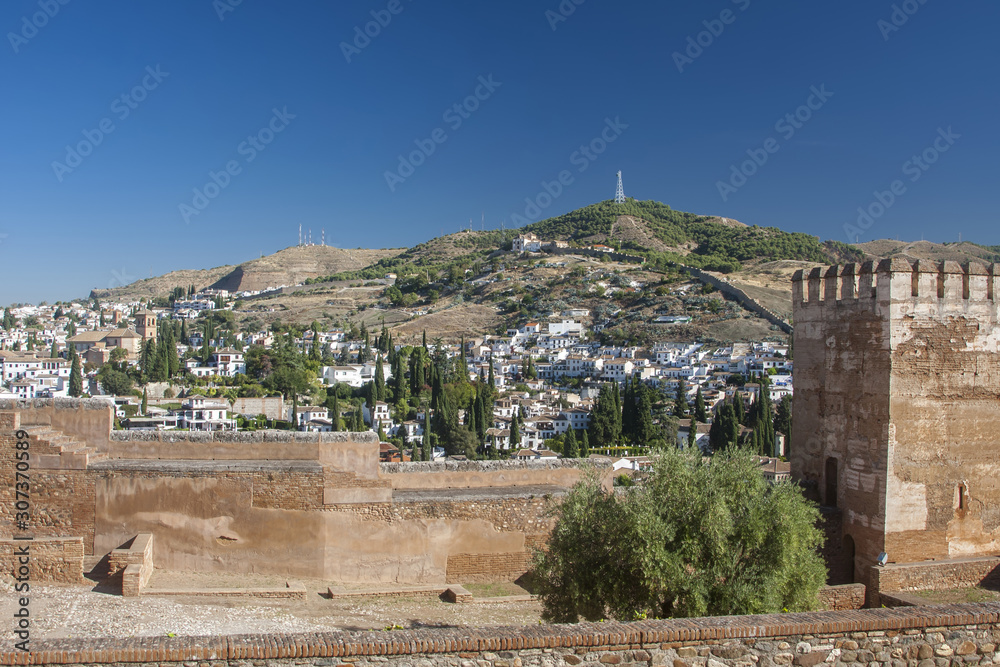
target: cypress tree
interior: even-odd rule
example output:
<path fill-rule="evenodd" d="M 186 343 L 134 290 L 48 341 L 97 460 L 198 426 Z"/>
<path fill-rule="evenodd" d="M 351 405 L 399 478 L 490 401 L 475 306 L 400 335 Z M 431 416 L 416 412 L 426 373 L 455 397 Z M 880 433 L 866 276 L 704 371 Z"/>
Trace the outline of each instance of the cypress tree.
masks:
<path fill-rule="evenodd" d="M 142 415 L 147 415 L 148 401 L 147 394 L 147 390 L 145 386 L 143 389 L 143 394 L 140 409 Z"/>
<path fill-rule="evenodd" d="M 744 401 L 739 391 L 738 390 L 734 392 L 732 404 L 736 420 L 738 424 L 744 424 L 746 420 L 746 413 Z"/>
<path fill-rule="evenodd" d="M 376 358 L 376 362 L 374 380 L 374 384 L 375 400 L 380 401 L 385 401 L 386 395 L 386 391 L 383 367 L 381 353 Z"/>
<path fill-rule="evenodd" d="M 362 401 L 355 402 L 354 419 L 354 426 L 353 430 L 357 432 L 362 432 L 366 430 L 363 418 L 363 412 Z"/>
<path fill-rule="evenodd" d="M 472 398 L 466 411 L 466 425 L 469 431 L 478 435 L 478 428 L 476 422 L 476 416 L 477 412 L 476 407 L 476 402 L 475 398 Z"/>
<path fill-rule="evenodd" d="M 402 424 L 399 428 L 401 439 L 401 452 L 404 451 L 409 442 L 407 430 Z M 421 456 L 421 448 L 414 443 L 411 453 L 411 461 L 420 461 Z"/>
<path fill-rule="evenodd" d="M 476 401 L 476 411 L 477 435 L 480 442 L 485 442 L 487 429 L 491 426 L 492 409 L 487 410 L 486 403 L 486 397 L 483 391 L 478 391 Z"/>
<path fill-rule="evenodd" d="M 684 418 L 688 412 L 689 406 L 686 396 L 687 386 L 685 379 L 683 377 L 679 377 L 675 396 L 674 415 L 679 418 Z"/>
<path fill-rule="evenodd" d="M 512 450 L 515 446 L 520 445 L 521 440 L 520 433 L 520 418 L 519 413 L 516 409 L 513 413 L 510 428 L 510 442 Z"/>
<path fill-rule="evenodd" d="M 702 392 L 701 386 L 699 385 L 696 395 L 694 413 L 694 418 L 697 422 L 704 423 L 708 423 L 708 418 L 707 411 Z"/>
<path fill-rule="evenodd" d="M 432 460 L 431 427 L 431 416 L 429 408 L 425 408 L 424 423 L 424 431 L 421 444 L 422 454 L 422 459 L 426 461 L 430 461 Z"/>
<path fill-rule="evenodd" d="M 627 377 L 623 389 L 621 427 L 622 437 L 629 441 L 637 442 L 637 434 L 636 430 L 637 418 L 637 412 L 636 399 L 633 389 L 633 381 L 631 377 Z"/>
<path fill-rule="evenodd" d="M 52 347 L 51 345 L 50 354 L 50 358 L 57 358 L 58 356 L 57 345 L 55 338 L 53 338 Z"/>
<path fill-rule="evenodd" d="M 177 353 L 176 341 L 174 335 L 174 330 L 171 328 L 168 329 L 164 343 L 166 349 L 167 361 L 168 378 L 172 377 L 179 372 L 180 362 Z"/>
<path fill-rule="evenodd" d="M 333 431 L 337 432 L 341 430 L 341 424 L 340 411 L 339 398 L 336 393 L 333 393 L 329 408 L 331 413 L 332 429 Z"/>
<path fill-rule="evenodd" d="M 580 453 L 575 435 L 574 428 L 569 428 L 566 433 L 563 448 L 563 456 L 566 458 L 580 458 Z"/>
<path fill-rule="evenodd" d="M 580 445 L 580 458 L 589 458 L 589 439 L 587 431 L 583 429 Z"/>
<path fill-rule="evenodd" d="M 698 423 L 696 419 L 692 418 L 689 428 L 687 442 L 687 447 L 695 447 L 697 440 L 697 425 Z"/>
<path fill-rule="evenodd" d="M 71 358 L 72 360 L 68 391 L 70 397 L 78 397 L 82 395 L 83 389 L 81 369 L 79 356 L 75 352 L 75 348 L 71 347 Z"/>
<path fill-rule="evenodd" d="M 637 394 L 636 403 L 635 430 L 635 436 L 634 441 L 638 444 L 644 446 L 648 446 L 654 435 L 654 427 L 652 419 L 652 402 L 649 390 L 644 383 L 639 382 L 635 390 Z"/>

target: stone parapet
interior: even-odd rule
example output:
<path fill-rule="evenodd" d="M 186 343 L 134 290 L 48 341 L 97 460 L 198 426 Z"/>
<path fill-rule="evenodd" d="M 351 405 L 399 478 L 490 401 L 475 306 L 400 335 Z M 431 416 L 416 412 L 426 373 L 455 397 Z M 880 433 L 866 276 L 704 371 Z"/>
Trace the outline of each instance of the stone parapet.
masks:
<path fill-rule="evenodd" d="M 713 664 L 728 667 L 747 664 L 813 666 L 820 664 L 936 664 L 991 664 L 1000 659 L 996 646 L 1000 635 L 1000 603 L 943 606 L 685 619 L 662 621 L 486 628 L 448 628 L 349 633 L 345 632 L 201 637 L 157 637 L 32 640 L 29 651 L 0 653 L 0 664 L 121 665 L 139 663 L 162 666 L 201 662 L 218 667 L 242 667 L 250 661 L 266 660 L 268 665 L 330 667 L 398 666 L 447 667 L 464 663 L 486 667 L 543 667 L 626 665 L 652 667 Z"/>

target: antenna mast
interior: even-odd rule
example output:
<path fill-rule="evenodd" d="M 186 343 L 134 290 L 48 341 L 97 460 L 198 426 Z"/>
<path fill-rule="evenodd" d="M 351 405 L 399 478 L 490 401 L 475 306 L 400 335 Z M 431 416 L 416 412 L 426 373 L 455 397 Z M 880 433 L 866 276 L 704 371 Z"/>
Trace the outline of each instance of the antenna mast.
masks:
<path fill-rule="evenodd" d="M 615 200 L 614 200 L 616 204 L 621 204 L 625 203 L 625 197 L 623 187 L 622 176 L 622 172 L 619 170 L 617 173 L 617 187 L 616 191 Z"/>
<path fill-rule="evenodd" d="M 298 245 L 302 247 L 302 226 L 300 222 L 299 227 L 299 238 Z"/>

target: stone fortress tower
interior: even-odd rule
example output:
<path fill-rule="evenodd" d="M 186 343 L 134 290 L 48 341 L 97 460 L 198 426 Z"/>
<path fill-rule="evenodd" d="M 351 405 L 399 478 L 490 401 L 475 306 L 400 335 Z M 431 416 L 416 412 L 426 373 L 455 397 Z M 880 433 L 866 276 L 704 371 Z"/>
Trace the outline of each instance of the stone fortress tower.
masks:
<path fill-rule="evenodd" d="M 891 564 L 1000 554 L 1000 329 L 998 322 L 1000 267 L 892 259 L 797 272 L 793 277 L 794 373 L 795 394 L 791 448 L 792 475 L 814 491 L 823 506 L 838 508 L 842 525 L 832 547 L 855 582 L 878 585 L 873 567 L 883 551 Z"/>

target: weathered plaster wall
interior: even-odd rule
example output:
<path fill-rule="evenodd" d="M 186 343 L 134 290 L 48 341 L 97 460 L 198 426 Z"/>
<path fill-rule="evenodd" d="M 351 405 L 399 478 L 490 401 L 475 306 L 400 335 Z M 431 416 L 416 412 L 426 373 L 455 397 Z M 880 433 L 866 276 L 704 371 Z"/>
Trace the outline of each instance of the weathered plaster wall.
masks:
<path fill-rule="evenodd" d="M 584 474 L 577 462 L 478 462 L 380 467 L 375 434 L 259 432 L 247 433 L 149 432 L 113 432 L 92 446 L 90 458 L 60 451 L 64 447 L 77 447 L 77 433 L 70 428 L 56 428 L 44 415 L 80 413 L 79 401 L 67 400 L 68 408 L 45 407 L 44 402 L 18 402 L 9 413 L 0 413 L 0 438 L 3 455 L 0 472 L 13 479 L 15 425 L 27 418 L 35 420 L 30 442 L 32 458 L 32 529 L 36 536 L 81 536 L 87 553 L 106 554 L 139 534 L 153 534 L 153 557 L 159 568 L 269 573 L 353 582 L 424 583 L 463 580 L 513 580 L 526 570 L 532 547 L 544 544 L 552 520 L 545 515 L 548 499 L 563 493 Z M 9 513 L 13 491 L 8 482 L 0 487 L 7 500 L 1 512 Z M 100 414 L 99 406 L 86 402 L 88 413 Z M 601 471 L 610 485 L 609 469 Z"/>

